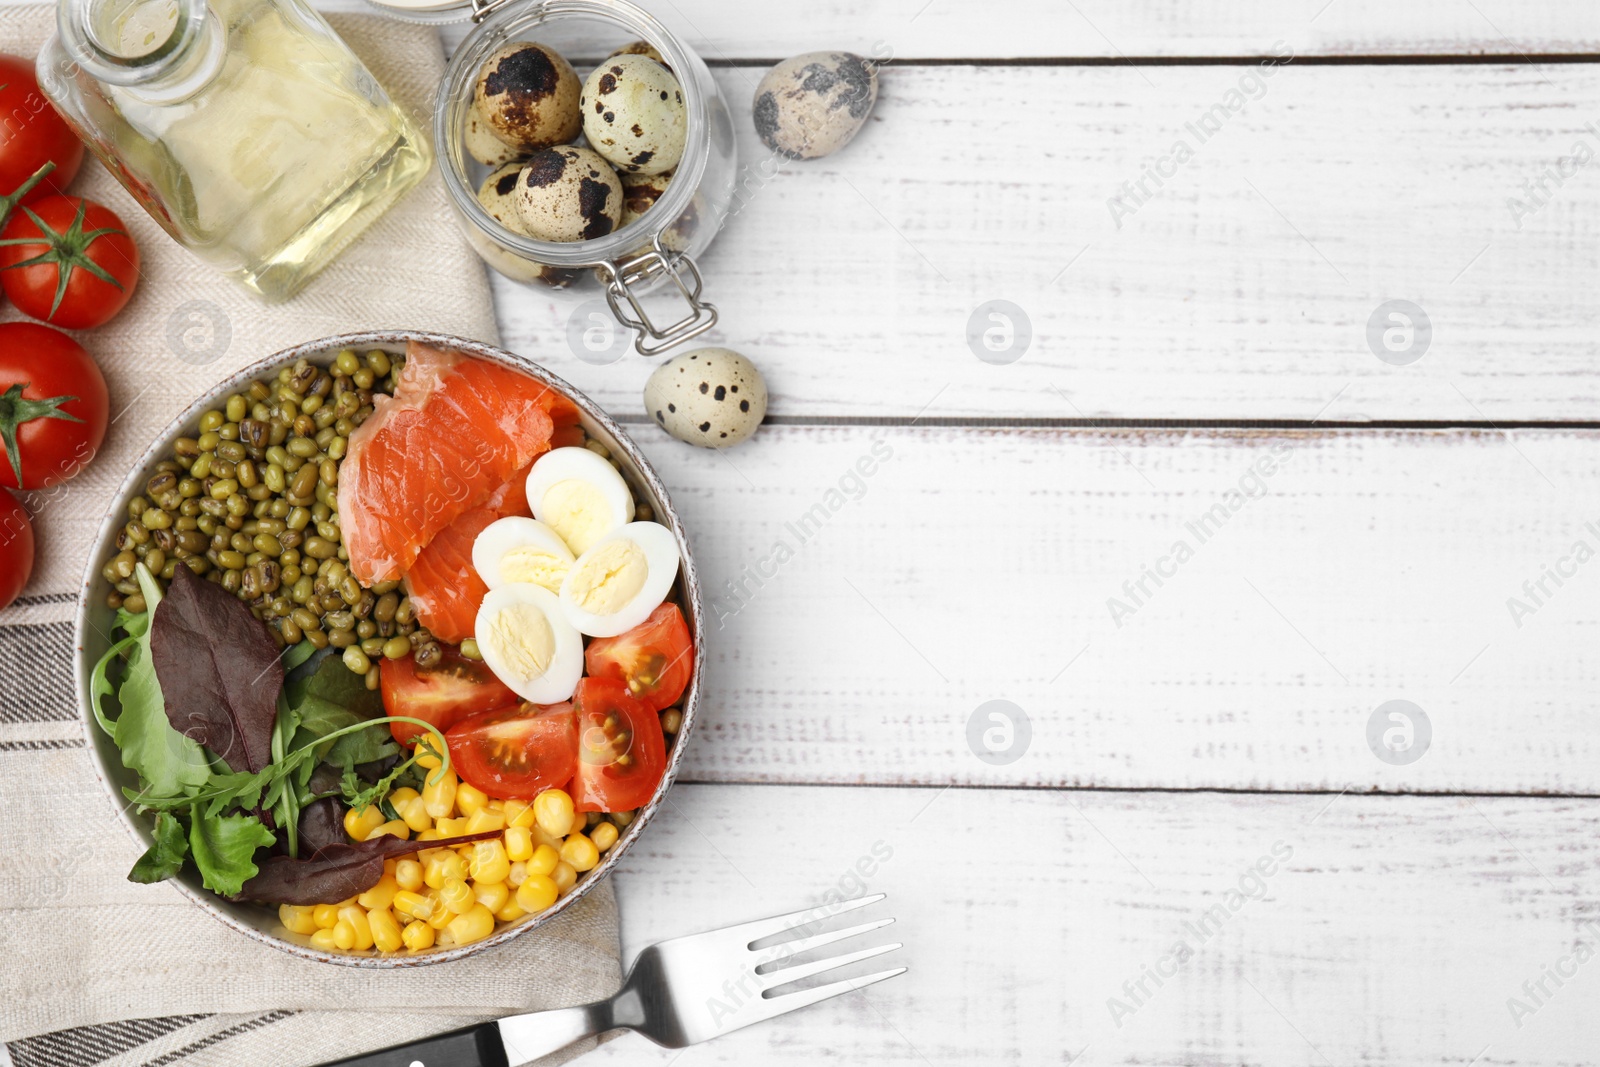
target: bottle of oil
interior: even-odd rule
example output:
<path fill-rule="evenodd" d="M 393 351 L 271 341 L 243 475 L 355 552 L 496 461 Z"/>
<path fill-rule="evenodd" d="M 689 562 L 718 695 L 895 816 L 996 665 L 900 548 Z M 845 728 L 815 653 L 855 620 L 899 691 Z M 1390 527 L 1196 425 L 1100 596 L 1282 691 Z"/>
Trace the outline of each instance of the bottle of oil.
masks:
<path fill-rule="evenodd" d="M 425 140 L 346 45 L 304 0 L 58 0 L 57 31 L 37 60 L 40 85 L 63 116 L 146 210 L 178 241 L 206 262 L 270 300 L 287 299 L 425 173 L 431 161 Z"/>

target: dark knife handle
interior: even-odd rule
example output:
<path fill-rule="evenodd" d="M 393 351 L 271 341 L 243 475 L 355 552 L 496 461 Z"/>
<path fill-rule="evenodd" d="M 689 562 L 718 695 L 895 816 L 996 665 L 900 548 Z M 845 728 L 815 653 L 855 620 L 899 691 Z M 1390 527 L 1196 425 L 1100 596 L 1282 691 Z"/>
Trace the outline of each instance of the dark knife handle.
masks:
<path fill-rule="evenodd" d="M 445 1033 L 407 1044 L 363 1054 L 324 1065 L 323 1067 L 453 1067 L 510 1067 L 497 1022 L 492 1021 L 469 1028 Z"/>

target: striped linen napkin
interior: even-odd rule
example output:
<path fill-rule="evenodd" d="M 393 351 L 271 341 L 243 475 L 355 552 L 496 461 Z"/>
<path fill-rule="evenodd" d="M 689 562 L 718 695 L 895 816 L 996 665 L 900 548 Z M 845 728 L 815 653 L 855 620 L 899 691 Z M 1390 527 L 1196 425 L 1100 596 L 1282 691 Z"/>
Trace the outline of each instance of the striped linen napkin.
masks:
<path fill-rule="evenodd" d="M 92 535 L 135 457 L 171 418 L 209 385 L 263 355 L 320 336 L 373 328 L 421 328 L 493 341 L 497 331 L 483 268 L 456 231 L 437 174 L 408 196 L 291 303 L 269 308 L 200 265 L 169 240 L 99 165 L 90 160 L 72 190 L 111 206 L 128 224 L 143 253 L 144 278 L 126 310 L 108 326 L 78 335 L 106 373 L 115 419 L 101 453 L 87 470 L 64 486 L 26 496 L 40 552 L 32 580 L 19 601 L 0 614 L 0 970 L 0 1067 L 110 1067 L 311 1065 L 510 1013 L 586 1002 L 609 996 L 620 984 L 616 906 L 609 886 L 600 886 L 555 924 L 458 963 L 376 972 L 307 962 L 250 940 L 199 911 L 169 886 L 133 884 L 124 877 L 141 850 L 122 826 L 92 767 L 73 693 L 71 621 Z M 398 101 L 424 118 L 444 68 L 436 31 L 370 16 L 332 16 L 334 24 Z M 54 9 L 0 2 L 0 51 L 32 56 L 49 33 Z M 214 358 L 196 363 L 193 330 L 202 330 Z"/>

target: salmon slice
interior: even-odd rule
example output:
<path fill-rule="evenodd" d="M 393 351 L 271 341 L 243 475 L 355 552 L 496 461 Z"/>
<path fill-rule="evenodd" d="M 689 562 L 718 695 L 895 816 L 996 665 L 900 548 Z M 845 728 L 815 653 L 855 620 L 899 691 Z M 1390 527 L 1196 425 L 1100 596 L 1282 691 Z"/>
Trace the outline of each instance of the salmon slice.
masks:
<path fill-rule="evenodd" d="M 472 547 L 478 535 L 496 519 L 510 515 L 531 516 L 525 488 L 528 469 L 523 469 L 493 493 L 483 506 L 468 510 L 435 536 L 421 552 L 402 581 L 420 624 L 438 639 L 454 644 L 474 635 L 475 617 L 488 590 L 472 564 Z"/>
<path fill-rule="evenodd" d="M 504 366 L 410 341 L 394 397 L 377 397 L 374 412 L 349 438 L 348 451 L 339 468 L 338 503 L 343 542 L 349 556 L 349 571 L 364 585 L 401 579 L 436 535 L 469 510 L 480 506 L 549 447 L 559 428 L 564 437 L 577 425 L 578 411 L 573 402 L 529 376 Z"/>

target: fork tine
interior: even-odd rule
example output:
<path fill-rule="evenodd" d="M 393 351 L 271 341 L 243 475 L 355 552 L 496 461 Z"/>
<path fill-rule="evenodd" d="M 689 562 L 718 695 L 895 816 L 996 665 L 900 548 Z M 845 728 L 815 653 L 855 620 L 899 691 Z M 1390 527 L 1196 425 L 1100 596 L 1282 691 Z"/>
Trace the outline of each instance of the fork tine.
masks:
<path fill-rule="evenodd" d="M 775 959 L 788 958 L 842 940 L 882 928 L 895 922 L 894 918 L 890 917 L 835 931 L 828 931 L 806 937 L 776 943 L 760 951 L 778 953 Z"/>
<path fill-rule="evenodd" d="M 831 914 L 814 916 L 802 923 L 797 921 L 822 910 L 827 905 L 821 905 L 774 917 L 723 928 L 717 934 L 728 937 L 743 936 L 748 943 L 801 926 L 812 924 L 845 912 L 867 906 L 885 899 L 886 894 L 879 893 L 849 901 L 835 907 Z"/>
<path fill-rule="evenodd" d="M 851 992 L 905 973 L 907 967 L 899 967 L 854 979 L 847 979 L 826 985 L 764 999 L 759 1017 L 750 1021 L 763 1021 L 811 1005 L 847 992 Z"/>
<path fill-rule="evenodd" d="M 857 951 L 843 955 L 783 968 L 760 976 L 769 980 L 762 988 L 768 990 L 901 948 L 903 943 L 891 943 Z"/>

